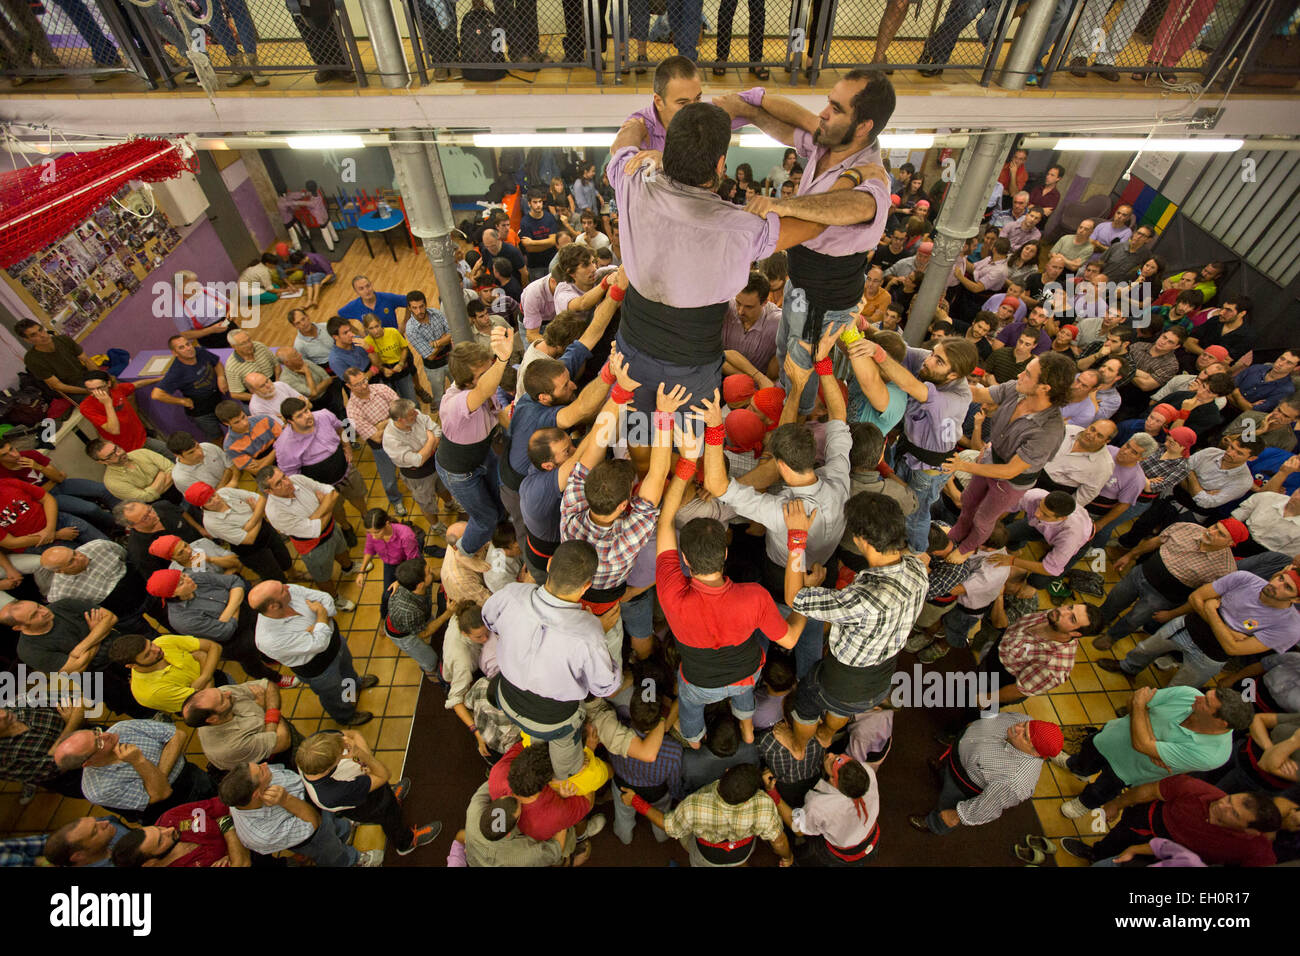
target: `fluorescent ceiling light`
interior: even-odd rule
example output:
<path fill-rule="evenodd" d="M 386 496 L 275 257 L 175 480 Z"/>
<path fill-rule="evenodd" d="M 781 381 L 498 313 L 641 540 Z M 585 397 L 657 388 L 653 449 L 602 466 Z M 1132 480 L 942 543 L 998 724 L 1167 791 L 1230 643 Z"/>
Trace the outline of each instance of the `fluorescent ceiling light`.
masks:
<path fill-rule="evenodd" d="M 1214 138 L 1157 138 L 1135 137 L 1111 138 L 1069 137 L 1056 140 L 1055 149 L 1065 151 L 1173 152 L 1232 152 L 1242 148 L 1244 141 L 1240 139 Z"/>
<path fill-rule="evenodd" d="M 473 133 L 473 145 L 479 147 L 580 147 L 584 146 L 607 147 L 612 144 L 616 136 L 615 132 L 569 133 L 553 133 L 536 132 L 532 133 Z"/>
<path fill-rule="evenodd" d="M 294 149 L 307 150 L 359 149 L 365 147 L 361 136 L 353 134 L 335 134 L 333 135 L 299 135 L 286 137 L 286 141 L 289 147 Z"/>
<path fill-rule="evenodd" d="M 883 149 L 924 150 L 933 147 L 936 137 L 932 134 L 886 134 L 879 136 L 879 146 Z M 738 138 L 740 146 L 744 148 L 784 148 L 783 144 L 762 133 L 741 133 Z"/>

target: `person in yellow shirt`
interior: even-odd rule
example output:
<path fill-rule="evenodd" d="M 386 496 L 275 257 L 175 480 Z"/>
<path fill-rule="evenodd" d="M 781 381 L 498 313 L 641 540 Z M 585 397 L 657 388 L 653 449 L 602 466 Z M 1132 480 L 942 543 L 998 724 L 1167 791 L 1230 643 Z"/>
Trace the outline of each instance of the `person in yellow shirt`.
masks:
<path fill-rule="evenodd" d="M 127 635 L 117 639 L 110 648 L 110 660 L 127 667 L 131 672 L 131 692 L 142 706 L 173 714 L 179 713 L 184 703 L 195 691 L 231 682 L 225 674 L 217 671 L 221 656 L 221 647 L 211 640 L 179 635 L 162 635 L 151 640 L 143 635 Z"/>
<path fill-rule="evenodd" d="M 409 343 L 397 329 L 385 327 L 377 316 L 371 315 L 365 322 L 366 335 L 363 344 L 366 350 L 380 366 L 384 383 L 398 393 L 400 397 L 416 402 L 415 383 L 412 373 L 413 364 Z"/>
<path fill-rule="evenodd" d="M 171 471 L 174 463 L 161 455 L 146 448 L 128 452 L 115 443 L 102 439 L 96 439 L 87 446 L 87 453 L 91 460 L 104 466 L 103 483 L 112 495 L 125 501 L 153 502 L 161 498 L 175 504 L 184 506 L 184 499 L 174 486 Z"/>

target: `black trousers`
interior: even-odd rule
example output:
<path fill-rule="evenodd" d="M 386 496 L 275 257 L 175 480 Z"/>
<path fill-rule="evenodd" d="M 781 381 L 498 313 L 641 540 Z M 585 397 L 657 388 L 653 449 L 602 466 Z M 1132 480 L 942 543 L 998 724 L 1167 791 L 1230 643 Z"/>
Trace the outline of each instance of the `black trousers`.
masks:
<path fill-rule="evenodd" d="M 1079 753 L 1068 759 L 1068 769 L 1074 773 L 1089 775 L 1099 772 L 1099 776 L 1085 787 L 1078 797 L 1087 809 L 1095 809 L 1119 795 L 1126 788 L 1124 782 L 1117 776 L 1107 760 L 1097 749 L 1094 742 L 1096 733 L 1086 738 Z"/>
<path fill-rule="evenodd" d="M 765 0 L 747 0 L 749 19 L 748 49 L 749 61 L 756 63 L 763 61 L 763 45 L 765 26 Z M 718 17 L 716 48 L 716 60 L 720 62 L 730 62 L 733 20 L 739 0 L 721 0 Z"/>
<path fill-rule="evenodd" d="M 585 5 L 581 0 L 564 0 L 562 5 L 566 31 L 563 41 L 564 59 L 569 62 L 581 61 L 585 58 L 587 51 L 585 37 L 583 9 Z M 596 55 L 602 55 L 610 37 L 606 23 L 609 5 L 609 0 L 599 0 L 599 47 Z"/>
<path fill-rule="evenodd" d="M 362 806 L 343 811 L 342 816 L 359 823 L 376 824 L 381 826 L 390 845 L 396 850 L 404 850 L 410 847 L 413 841 L 413 831 L 411 826 L 404 823 L 402 807 L 393 794 L 393 788 L 388 784 L 371 793 L 370 797 Z"/>
<path fill-rule="evenodd" d="M 282 539 L 265 520 L 252 543 L 233 546 L 233 550 L 240 560 L 263 580 L 284 581 L 286 572 L 292 567 L 293 560 Z"/>
<path fill-rule="evenodd" d="M 220 642 L 223 657 L 239 664 L 251 680 L 266 679 L 272 682 L 279 682 L 281 674 L 270 666 L 256 646 L 255 637 L 256 614 L 245 604 L 240 607 L 239 625 L 234 635 L 228 641 Z"/>
<path fill-rule="evenodd" d="M 185 761 L 181 773 L 172 784 L 172 794 L 166 799 L 152 803 L 140 811 L 130 811 L 114 810 L 125 820 L 151 826 L 166 811 L 181 805 L 207 799 L 216 795 L 217 790 L 208 774 L 196 765 Z"/>
<path fill-rule="evenodd" d="M 440 26 L 437 14 L 431 4 L 421 0 L 417 4 L 421 32 L 424 40 L 426 60 L 432 64 L 456 62 L 458 56 L 457 27 L 453 4 L 451 11 L 449 26 L 445 29 Z M 507 0 L 498 0 L 496 7 L 499 17 L 504 18 Z"/>
<path fill-rule="evenodd" d="M 1132 846 L 1147 843 L 1153 836 L 1150 826 L 1149 815 L 1150 804 L 1138 804 L 1125 809 L 1116 825 L 1110 829 L 1105 838 L 1092 846 L 1097 859 L 1105 859 L 1117 855 Z"/>
<path fill-rule="evenodd" d="M 301 14 L 293 14 L 293 21 L 306 46 L 313 61 L 320 68 L 347 69 L 348 59 L 336 25 L 333 4 L 328 0 L 300 0 Z"/>

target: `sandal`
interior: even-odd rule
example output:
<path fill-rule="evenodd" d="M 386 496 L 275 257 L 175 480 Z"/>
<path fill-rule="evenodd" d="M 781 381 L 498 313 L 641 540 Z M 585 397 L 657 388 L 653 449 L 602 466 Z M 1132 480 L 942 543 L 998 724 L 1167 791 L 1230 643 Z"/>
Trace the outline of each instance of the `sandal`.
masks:
<path fill-rule="evenodd" d="M 1048 855 L 1055 854 L 1058 849 L 1057 844 L 1049 838 L 1034 834 L 1030 834 L 1025 837 L 1025 844 L 1030 848 L 1041 852 Z"/>
<path fill-rule="evenodd" d="M 712 70 L 712 75 L 715 77 L 725 77 L 727 72 L 725 68 L 719 67 L 714 67 Z"/>
<path fill-rule="evenodd" d="M 770 77 L 770 72 L 768 68 L 764 67 L 749 69 L 750 74 L 760 80 L 768 80 Z"/>
<path fill-rule="evenodd" d="M 1045 862 L 1046 858 L 1042 851 L 1031 847 L 1025 847 L 1018 844 L 1013 849 L 1013 854 L 1017 859 L 1026 864 L 1032 866 L 1038 866 Z"/>

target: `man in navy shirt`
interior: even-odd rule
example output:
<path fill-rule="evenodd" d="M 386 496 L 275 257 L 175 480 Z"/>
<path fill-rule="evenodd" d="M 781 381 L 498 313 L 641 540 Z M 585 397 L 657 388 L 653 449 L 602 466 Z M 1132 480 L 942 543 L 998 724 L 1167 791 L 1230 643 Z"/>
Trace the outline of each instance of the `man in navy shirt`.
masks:
<path fill-rule="evenodd" d="M 398 294 L 375 291 L 369 279 L 364 276 L 356 276 L 352 282 L 352 286 L 358 297 L 338 309 L 338 315 L 363 323 L 371 315 L 377 316 L 384 327 L 398 329 L 397 309 L 406 309 L 407 305 L 406 297 Z"/>
<path fill-rule="evenodd" d="M 328 365 L 332 372 L 341 380 L 346 381 L 346 371 L 350 368 L 357 368 L 363 370 L 372 378 L 379 368 L 372 364 L 370 354 L 361 346 L 354 342 L 355 331 L 348 319 L 339 315 L 331 318 L 327 324 L 327 331 L 332 338 L 334 343 L 329 352 Z"/>
<path fill-rule="evenodd" d="M 152 391 L 150 397 L 155 401 L 184 407 L 186 416 L 197 425 L 207 437 L 218 441 L 222 439 L 223 430 L 215 412 L 217 404 L 227 397 L 228 389 L 223 366 L 215 354 L 195 344 L 193 340 L 181 335 L 174 335 L 167 342 L 175 357 L 159 383 Z M 179 392 L 182 398 L 175 397 L 171 392 Z"/>
<path fill-rule="evenodd" d="M 1286 350 L 1270 365 L 1257 364 L 1249 366 L 1236 375 L 1235 381 L 1236 389 L 1229 397 L 1230 402 L 1241 411 L 1272 411 L 1282 400 L 1291 396 L 1295 391 L 1292 375 L 1300 365 L 1300 351 Z"/>
<path fill-rule="evenodd" d="M 528 197 L 529 208 L 527 213 L 521 217 L 519 229 L 520 243 L 527 258 L 527 267 L 531 276 L 540 276 L 546 272 L 549 263 L 555 253 L 556 243 L 556 233 L 560 231 L 560 225 L 554 216 L 545 210 L 545 194 L 540 190 L 530 190 Z"/>

